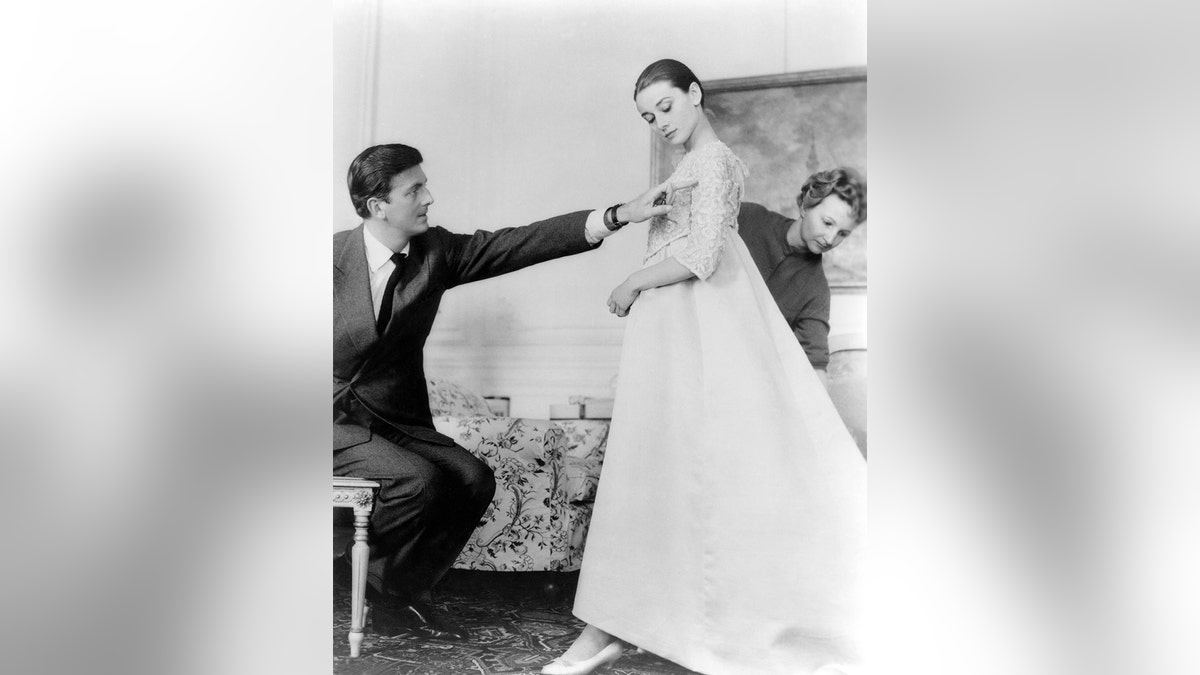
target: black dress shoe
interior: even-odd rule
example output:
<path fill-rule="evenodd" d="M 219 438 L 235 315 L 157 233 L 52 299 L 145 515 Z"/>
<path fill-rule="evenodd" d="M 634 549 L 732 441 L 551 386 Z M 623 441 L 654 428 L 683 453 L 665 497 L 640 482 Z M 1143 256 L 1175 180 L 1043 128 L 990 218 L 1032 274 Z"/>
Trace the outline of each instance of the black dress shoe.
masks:
<path fill-rule="evenodd" d="M 373 613 L 373 631 L 380 635 L 414 635 L 419 637 L 452 641 L 460 641 L 465 639 L 465 633 L 461 628 L 445 625 L 435 618 L 431 609 L 422 603 L 413 602 L 401 607 L 379 605 Z"/>

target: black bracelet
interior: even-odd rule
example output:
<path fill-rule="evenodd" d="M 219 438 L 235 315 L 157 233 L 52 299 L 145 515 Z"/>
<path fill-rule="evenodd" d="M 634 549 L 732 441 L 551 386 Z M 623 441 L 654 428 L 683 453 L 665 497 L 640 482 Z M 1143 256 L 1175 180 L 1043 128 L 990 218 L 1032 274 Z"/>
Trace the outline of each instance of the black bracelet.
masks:
<path fill-rule="evenodd" d="M 604 225 L 611 231 L 615 231 L 628 224 L 628 221 L 622 222 L 618 221 L 616 215 L 617 209 L 624 204 L 622 202 L 608 208 L 605 212 L 603 218 Z"/>

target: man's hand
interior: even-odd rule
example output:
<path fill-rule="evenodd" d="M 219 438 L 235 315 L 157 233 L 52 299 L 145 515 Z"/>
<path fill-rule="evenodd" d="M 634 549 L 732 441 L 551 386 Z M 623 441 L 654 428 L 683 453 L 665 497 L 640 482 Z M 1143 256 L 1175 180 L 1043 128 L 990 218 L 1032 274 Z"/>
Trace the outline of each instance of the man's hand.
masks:
<path fill-rule="evenodd" d="M 613 290 L 608 301 L 608 306 L 610 311 L 620 317 L 626 317 L 631 306 L 641 292 L 627 280 Z"/>
<path fill-rule="evenodd" d="M 675 192 L 694 188 L 698 183 L 697 179 L 673 184 L 669 180 L 652 188 L 635 199 L 622 205 L 615 214 L 617 219 L 622 222 L 641 222 L 655 216 L 664 215 L 670 211 L 672 198 Z"/>

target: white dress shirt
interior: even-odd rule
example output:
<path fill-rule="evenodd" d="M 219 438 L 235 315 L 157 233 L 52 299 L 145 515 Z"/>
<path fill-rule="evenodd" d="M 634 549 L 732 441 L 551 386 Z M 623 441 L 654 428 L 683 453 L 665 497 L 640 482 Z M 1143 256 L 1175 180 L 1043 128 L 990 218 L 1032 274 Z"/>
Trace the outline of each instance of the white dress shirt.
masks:
<path fill-rule="evenodd" d="M 378 321 L 383 298 L 383 294 L 389 278 L 396 265 L 391 259 L 393 252 L 373 236 L 368 228 L 364 226 L 363 231 L 366 256 L 369 270 L 371 295 L 374 315 Z M 409 244 L 401 251 L 407 255 Z"/>
<path fill-rule="evenodd" d="M 608 229 L 603 222 L 603 216 L 605 209 L 598 209 L 592 211 L 587 218 L 585 226 L 585 237 L 590 244 L 594 245 L 615 232 Z"/>
<path fill-rule="evenodd" d="M 396 265 L 391 259 L 393 252 L 371 234 L 369 228 L 363 227 L 363 236 L 370 277 L 370 286 L 374 316 L 378 319 L 387 282 Z M 585 238 L 589 243 L 594 245 L 613 233 L 603 224 L 603 209 L 593 211 L 588 215 L 585 227 Z M 401 252 L 407 255 L 409 248 L 407 244 Z"/>

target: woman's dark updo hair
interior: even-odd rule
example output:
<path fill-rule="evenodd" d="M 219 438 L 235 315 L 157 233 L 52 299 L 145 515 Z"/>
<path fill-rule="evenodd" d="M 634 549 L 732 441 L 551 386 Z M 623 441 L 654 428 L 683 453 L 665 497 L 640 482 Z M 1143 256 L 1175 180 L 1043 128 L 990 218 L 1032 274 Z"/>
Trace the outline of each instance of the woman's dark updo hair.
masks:
<path fill-rule="evenodd" d="M 704 108 L 704 98 L 703 85 L 689 68 L 681 62 L 671 59 L 663 59 L 653 63 L 646 67 L 638 78 L 635 85 L 634 98 L 645 88 L 658 81 L 667 81 L 673 86 L 685 92 L 689 91 L 691 84 L 696 83 L 701 93 L 701 107 Z"/>
<path fill-rule="evenodd" d="M 841 167 L 834 169 L 815 173 L 806 180 L 801 189 L 796 201 L 802 215 L 811 208 L 815 207 L 831 194 L 835 194 L 849 204 L 854 222 L 860 224 L 867 218 L 867 186 L 865 181 L 856 170 L 846 167 Z"/>

